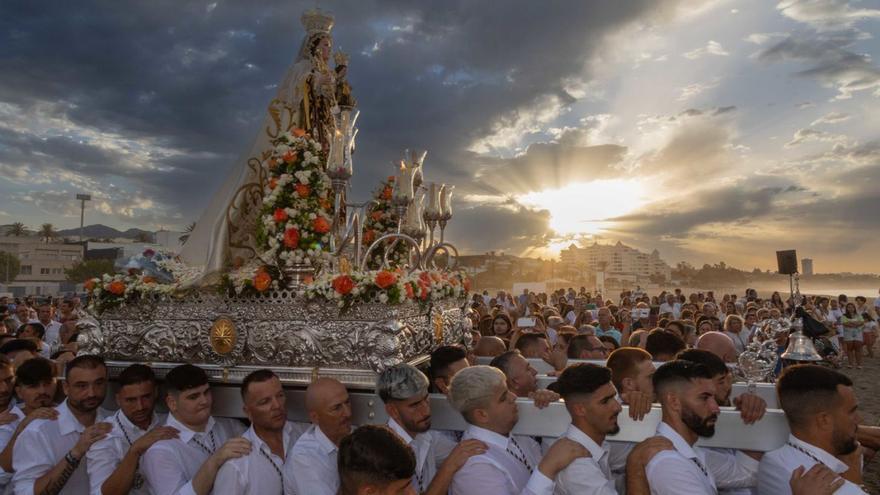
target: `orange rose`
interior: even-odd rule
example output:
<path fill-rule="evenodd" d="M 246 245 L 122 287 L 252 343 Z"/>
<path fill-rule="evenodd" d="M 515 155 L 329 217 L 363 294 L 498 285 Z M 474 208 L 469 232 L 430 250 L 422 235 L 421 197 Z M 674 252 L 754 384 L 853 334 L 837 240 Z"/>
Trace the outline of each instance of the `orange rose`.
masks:
<path fill-rule="evenodd" d="M 397 282 L 397 276 L 387 270 L 383 270 L 378 272 L 375 278 L 375 282 L 378 287 L 382 289 L 386 289 Z"/>
<path fill-rule="evenodd" d="M 289 248 L 294 249 L 298 246 L 300 238 L 299 231 L 293 228 L 285 230 L 283 242 L 285 246 Z"/>
<path fill-rule="evenodd" d="M 91 292 L 93 291 L 96 285 L 96 279 L 89 279 L 84 282 L 84 287 L 86 291 Z"/>
<path fill-rule="evenodd" d="M 274 178 L 271 178 L 268 184 L 268 186 L 270 190 L 274 190 L 277 186 L 277 178 L 273 177 Z"/>
<path fill-rule="evenodd" d="M 306 133 L 303 129 L 299 128 L 296 128 L 292 130 L 292 133 L 294 137 L 303 137 Z"/>
<path fill-rule="evenodd" d="M 413 287 L 411 283 L 407 283 L 406 285 L 405 283 L 405 288 L 406 298 L 409 299 L 413 299 L 414 297 L 414 291 Z"/>
<path fill-rule="evenodd" d="M 462 282 L 463 288 L 467 291 L 469 292 L 471 287 L 471 280 L 468 278 L 464 278 Z"/>
<path fill-rule="evenodd" d="M 442 280 L 441 275 L 437 272 L 430 272 L 430 276 L 433 281 L 435 282 L 439 282 Z"/>
<path fill-rule="evenodd" d="M 295 189 L 300 198 L 304 198 L 308 197 L 311 191 L 310 187 L 306 184 L 296 184 Z"/>
<path fill-rule="evenodd" d="M 384 213 L 380 211 L 376 211 L 371 213 L 371 217 L 373 221 L 378 221 L 382 218 L 383 214 Z"/>
<path fill-rule="evenodd" d="M 273 157 L 268 160 L 268 167 L 270 170 L 276 168 L 278 164 L 277 160 Z"/>
<path fill-rule="evenodd" d="M 371 244 L 375 239 L 375 231 L 373 230 L 365 230 L 363 238 L 363 242 L 366 244 Z"/>
<path fill-rule="evenodd" d="M 330 224 L 326 218 L 319 216 L 313 220 L 312 225 L 312 229 L 316 232 L 322 234 L 326 233 L 330 231 Z"/>
<path fill-rule="evenodd" d="M 328 210 L 331 208 L 331 204 L 329 200 L 329 199 L 324 198 L 319 200 L 319 205 L 320 205 L 322 209 Z"/>
<path fill-rule="evenodd" d="M 423 300 L 427 300 L 429 294 L 428 291 L 428 287 L 422 284 L 420 294 L 420 298 Z"/>
<path fill-rule="evenodd" d="M 311 285 L 314 281 L 314 277 L 310 275 L 308 275 L 304 277 L 303 282 L 306 285 Z"/>
<path fill-rule="evenodd" d="M 288 219 L 288 215 L 284 209 L 280 208 L 276 208 L 273 214 L 274 220 L 276 223 L 280 223 L 285 221 Z"/>
<path fill-rule="evenodd" d="M 150 276 L 146 276 L 142 279 L 142 283 L 147 284 L 155 284 L 157 281 L 154 277 Z"/>
<path fill-rule="evenodd" d="M 381 194 L 381 198 L 384 200 L 390 200 L 392 196 L 392 188 L 386 186 L 383 190 Z"/>
<path fill-rule="evenodd" d="M 297 156 L 295 152 L 292 150 L 288 150 L 282 157 L 283 161 L 288 164 L 293 162 L 295 161 Z"/>
<path fill-rule="evenodd" d="M 254 287 L 260 292 L 266 291 L 271 285 L 272 280 L 270 275 L 266 272 L 261 270 L 255 276 L 253 280 Z"/>
<path fill-rule="evenodd" d="M 342 295 L 346 295 L 350 293 L 353 289 L 355 285 L 354 281 L 350 276 L 346 275 L 341 275 L 333 279 L 332 286 L 336 292 Z"/>
<path fill-rule="evenodd" d="M 115 295 L 120 296 L 124 294 L 126 288 L 125 283 L 119 280 L 113 280 L 107 287 L 108 291 Z"/>

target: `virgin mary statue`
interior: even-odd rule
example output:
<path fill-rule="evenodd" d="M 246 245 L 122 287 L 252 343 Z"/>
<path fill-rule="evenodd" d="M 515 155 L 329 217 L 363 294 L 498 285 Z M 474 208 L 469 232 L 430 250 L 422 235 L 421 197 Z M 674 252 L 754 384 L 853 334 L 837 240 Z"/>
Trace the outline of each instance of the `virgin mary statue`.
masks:
<path fill-rule="evenodd" d="M 230 268 L 258 260 L 260 253 L 254 235 L 262 204 L 261 164 L 268 156 L 274 138 L 293 127 L 304 129 L 327 150 L 329 137 L 335 129 L 333 114 L 337 109 L 335 95 L 336 88 L 335 73 L 327 67 L 332 44 L 330 32 L 334 22 L 333 17 L 319 10 L 309 10 L 300 17 L 306 33 L 296 58 L 286 73 L 249 152 L 236 162 L 222 186 L 205 209 L 180 253 L 180 257 L 192 270 L 192 275 L 183 284 L 189 286 L 204 286 L 219 283 L 222 274 Z"/>

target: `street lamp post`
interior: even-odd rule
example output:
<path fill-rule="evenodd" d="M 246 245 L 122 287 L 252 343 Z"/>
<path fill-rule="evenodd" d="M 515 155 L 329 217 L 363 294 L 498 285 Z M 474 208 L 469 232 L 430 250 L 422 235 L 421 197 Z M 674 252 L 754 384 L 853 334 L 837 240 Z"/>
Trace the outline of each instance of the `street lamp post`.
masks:
<path fill-rule="evenodd" d="M 81 201 L 81 221 L 79 235 L 79 241 L 82 246 L 83 241 L 84 223 L 84 214 L 85 202 L 91 200 L 91 196 L 87 194 L 77 194 L 76 199 Z"/>

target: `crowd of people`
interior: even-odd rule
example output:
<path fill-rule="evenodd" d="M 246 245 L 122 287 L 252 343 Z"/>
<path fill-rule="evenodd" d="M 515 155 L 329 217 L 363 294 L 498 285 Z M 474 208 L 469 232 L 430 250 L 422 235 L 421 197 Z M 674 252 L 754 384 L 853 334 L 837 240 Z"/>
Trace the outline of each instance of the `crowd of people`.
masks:
<path fill-rule="evenodd" d="M 794 311 L 748 294 L 716 303 L 711 293 L 683 298 L 674 292 L 657 299 L 626 292 L 616 304 L 585 293 L 476 295 L 471 305 L 474 345 L 438 346 L 424 371 L 403 363 L 378 374 L 375 391 L 389 418 L 385 425 L 352 425 L 352 403 L 347 388 L 335 379 L 318 378 L 306 390 L 303 405 L 290 401 L 277 375 L 267 368 L 250 372 L 239 385 L 245 420 L 212 416 L 213 390 L 205 370 L 187 363 L 167 371 L 162 387 L 148 364 L 132 364 L 115 377 L 115 412 L 102 409 L 110 385 L 108 370 L 100 356 L 76 354 L 76 337 L 63 338 L 65 325 L 75 331 L 78 301 L 20 303 L 11 309 L 19 324 L 11 339 L 0 344 L 0 494 L 866 494 L 861 473 L 880 445 L 880 429 L 862 424 L 852 380 L 831 366 L 791 364 L 780 371 L 775 385 L 790 431 L 788 441 L 769 453 L 700 447 L 696 441 L 714 435 L 721 406 L 734 406 L 745 425 L 760 421 L 768 404 L 753 392 L 731 398 L 733 375 L 729 367 L 763 321 Z M 539 409 L 561 401 L 571 420 L 559 438 L 514 435 L 519 418 L 517 398 L 531 401 Z M 641 422 L 654 407 L 663 415 L 655 435 L 638 444 L 614 441 L 620 413 Z M 464 420 L 464 431 L 433 429 L 430 393 L 443 394 Z M 554 382 L 540 389 L 531 359 L 543 359 L 554 368 Z M 861 340 L 866 342 L 865 317 L 846 311 L 835 323 L 843 325 L 845 343 L 849 321 L 862 317 Z M 309 423 L 288 420 L 288 411 L 298 406 L 308 412 Z M 809 315 L 825 327 L 823 300 L 816 300 Z M 492 357 L 489 365 L 478 365 L 478 356 Z M 837 327 L 826 327 L 833 340 Z"/>

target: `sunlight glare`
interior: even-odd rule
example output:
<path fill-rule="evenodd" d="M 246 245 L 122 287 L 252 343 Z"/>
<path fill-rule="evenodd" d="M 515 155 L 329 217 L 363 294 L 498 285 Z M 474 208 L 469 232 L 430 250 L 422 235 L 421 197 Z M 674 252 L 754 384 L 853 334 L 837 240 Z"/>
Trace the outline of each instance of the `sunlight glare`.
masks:
<path fill-rule="evenodd" d="M 646 188 L 642 181 L 627 179 L 611 179 L 571 184 L 560 189 L 539 191 L 518 196 L 517 201 L 530 207 L 548 210 L 551 216 L 550 227 L 558 234 L 595 234 L 607 229 L 611 226 L 609 219 L 632 212 L 644 204 Z"/>

